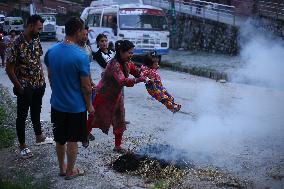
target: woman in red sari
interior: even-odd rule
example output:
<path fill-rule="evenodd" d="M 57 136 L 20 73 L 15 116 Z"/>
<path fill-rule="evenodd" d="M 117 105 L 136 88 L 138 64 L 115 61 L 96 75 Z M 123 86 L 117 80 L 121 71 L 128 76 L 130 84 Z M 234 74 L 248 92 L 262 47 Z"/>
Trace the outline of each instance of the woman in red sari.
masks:
<path fill-rule="evenodd" d="M 90 115 L 88 119 L 88 133 L 90 133 L 93 128 L 97 128 L 101 129 L 103 133 L 108 134 L 109 129 L 111 124 L 113 127 L 113 133 L 115 136 L 115 144 L 114 151 L 120 152 L 124 151 L 121 146 L 123 133 L 126 129 L 125 118 L 125 113 L 123 97 L 123 86 L 132 87 L 136 84 L 140 82 L 145 82 L 146 78 L 140 77 L 140 71 L 133 63 L 129 62 L 133 55 L 133 51 L 134 47 L 133 43 L 127 40 L 117 42 L 116 55 L 110 62 L 107 66 L 102 78 L 100 82 L 98 83 L 96 91 L 97 93 L 95 98 L 93 104 L 95 111 L 94 115 Z M 129 78 L 129 74 L 133 75 L 136 78 Z"/>

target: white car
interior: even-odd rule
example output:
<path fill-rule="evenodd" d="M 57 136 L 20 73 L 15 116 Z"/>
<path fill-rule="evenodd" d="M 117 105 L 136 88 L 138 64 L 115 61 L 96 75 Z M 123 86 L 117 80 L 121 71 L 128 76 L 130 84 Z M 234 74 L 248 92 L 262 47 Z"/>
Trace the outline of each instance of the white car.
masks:
<path fill-rule="evenodd" d="M 8 33 L 12 30 L 16 31 L 17 35 L 18 34 L 24 30 L 23 21 L 24 20 L 20 17 L 6 17 L 4 21 L 4 23 L 3 30 Z"/>

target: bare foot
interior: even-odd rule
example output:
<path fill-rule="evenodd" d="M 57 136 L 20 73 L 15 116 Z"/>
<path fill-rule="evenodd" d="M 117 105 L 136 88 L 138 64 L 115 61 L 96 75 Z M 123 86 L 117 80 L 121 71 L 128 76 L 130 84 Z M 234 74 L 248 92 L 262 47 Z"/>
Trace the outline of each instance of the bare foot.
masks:
<path fill-rule="evenodd" d="M 113 151 L 121 154 L 125 154 L 127 151 L 127 150 L 119 146 L 115 146 L 117 147 L 114 147 Z"/>
<path fill-rule="evenodd" d="M 24 144 L 20 144 L 19 146 L 20 150 L 22 150 L 28 147 L 27 146 L 24 142 Z"/>
<path fill-rule="evenodd" d="M 39 143 L 44 142 L 46 137 L 42 134 L 40 135 L 36 135 L 36 143 Z"/>
<path fill-rule="evenodd" d="M 174 113 L 178 112 L 181 108 L 181 105 L 179 104 L 175 105 L 174 105 L 173 109 L 170 109 L 170 111 Z"/>
<path fill-rule="evenodd" d="M 84 170 L 78 169 L 80 168 L 77 168 L 73 169 L 73 170 L 71 174 L 66 174 L 65 180 L 70 180 L 75 178 L 79 176 L 84 176 L 85 173 Z"/>
<path fill-rule="evenodd" d="M 60 170 L 59 176 L 66 176 L 66 172 L 67 166 L 65 163 Z"/>

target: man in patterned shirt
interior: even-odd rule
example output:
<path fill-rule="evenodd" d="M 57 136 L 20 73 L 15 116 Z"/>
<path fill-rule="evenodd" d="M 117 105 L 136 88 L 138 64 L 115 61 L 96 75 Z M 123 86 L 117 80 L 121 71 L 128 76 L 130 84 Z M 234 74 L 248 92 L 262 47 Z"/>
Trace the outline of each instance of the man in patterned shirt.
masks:
<path fill-rule="evenodd" d="M 45 137 L 42 133 L 40 119 L 40 115 L 43 95 L 44 95 L 46 85 L 42 67 L 40 60 L 40 56 L 43 54 L 42 47 L 39 40 L 39 33 L 42 29 L 44 20 L 38 15 L 33 15 L 28 18 L 27 22 L 27 26 L 24 32 L 19 35 L 19 36 L 7 50 L 7 64 L 6 71 L 14 86 L 13 90 L 15 95 L 17 96 L 17 111 L 16 128 L 20 150 L 20 155 L 24 158 L 28 158 L 34 156 L 27 147 L 25 140 L 25 123 L 30 107 L 30 113 L 33 127 L 36 137 L 36 144 L 52 143 L 52 139 Z"/>

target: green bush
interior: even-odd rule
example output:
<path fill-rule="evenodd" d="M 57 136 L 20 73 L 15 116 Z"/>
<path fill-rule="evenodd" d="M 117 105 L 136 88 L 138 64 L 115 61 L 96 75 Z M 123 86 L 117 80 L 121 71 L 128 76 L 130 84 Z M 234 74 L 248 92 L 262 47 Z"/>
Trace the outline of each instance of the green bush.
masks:
<path fill-rule="evenodd" d="M 6 115 L 4 110 L 2 106 L 0 106 L 0 149 L 8 147 L 12 145 L 13 145 L 14 140 L 15 136 L 15 135 L 14 131 L 10 128 L 7 128 L 3 126 L 3 125 L 5 121 Z"/>
<path fill-rule="evenodd" d="M 5 112 L 2 106 L 0 104 L 0 126 L 1 128 L 5 120 Z"/>
<path fill-rule="evenodd" d="M 46 181 L 39 183 L 35 182 L 33 178 L 25 176 L 22 175 L 20 178 L 15 181 L 10 179 L 4 178 L 0 178 L 0 188 L 3 189 L 48 189 L 48 182 Z"/>

